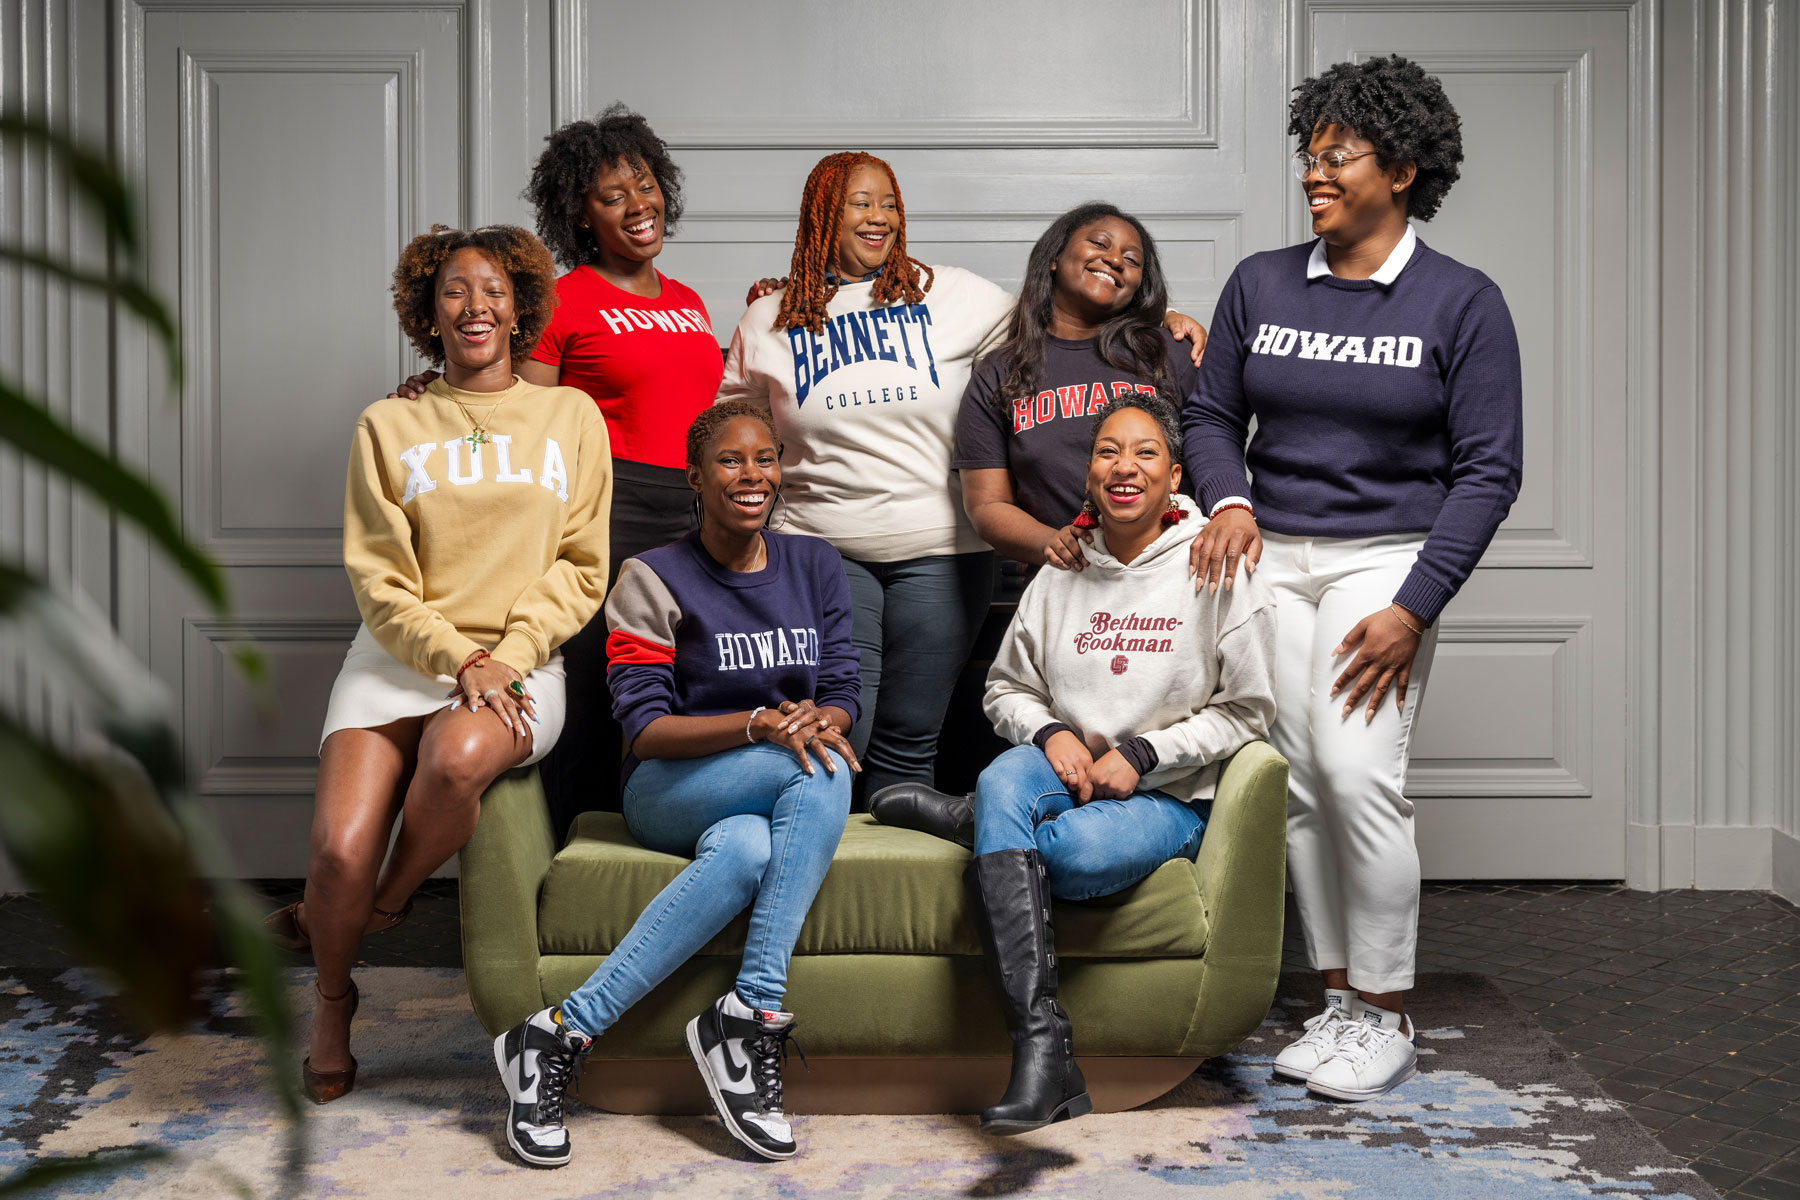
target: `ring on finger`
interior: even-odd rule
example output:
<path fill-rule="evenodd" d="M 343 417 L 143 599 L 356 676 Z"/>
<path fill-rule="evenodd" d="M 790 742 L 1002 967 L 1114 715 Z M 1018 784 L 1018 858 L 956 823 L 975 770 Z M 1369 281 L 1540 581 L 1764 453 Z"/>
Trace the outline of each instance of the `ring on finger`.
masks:
<path fill-rule="evenodd" d="M 481 695 L 482 699 L 486 700 L 500 693 L 498 688 L 490 688 L 483 691 Z"/>

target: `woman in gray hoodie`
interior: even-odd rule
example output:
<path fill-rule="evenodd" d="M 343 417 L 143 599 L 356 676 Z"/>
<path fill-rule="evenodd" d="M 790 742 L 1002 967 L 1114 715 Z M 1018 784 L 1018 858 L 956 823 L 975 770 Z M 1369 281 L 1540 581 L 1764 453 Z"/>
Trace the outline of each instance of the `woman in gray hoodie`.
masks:
<path fill-rule="evenodd" d="M 1098 534 L 1082 571 L 1041 571 L 1026 590 L 990 673 L 983 707 L 999 733 L 1015 745 L 984 770 L 977 787 L 974 858 L 968 876 L 992 972 L 999 985 L 1014 1050 L 1011 1079 L 1002 1101 L 982 1114 L 982 1131 L 1007 1135 L 1087 1113 L 1093 1107 L 1074 1059 L 1068 1016 L 1057 1002 L 1050 899 L 1088 900 L 1131 886 L 1174 857 L 1195 857 L 1222 761 L 1266 733 L 1273 718 L 1274 609 L 1267 588 L 1251 575 L 1232 591 L 1196 592 L 1187 567 L 1188 548 L 1205 521 L 1178 490 L 1182 447 L 1177 413 L 1165 400 L 1136 394 L 1115 399 L 1096 415 L 1083 514 Z"/>

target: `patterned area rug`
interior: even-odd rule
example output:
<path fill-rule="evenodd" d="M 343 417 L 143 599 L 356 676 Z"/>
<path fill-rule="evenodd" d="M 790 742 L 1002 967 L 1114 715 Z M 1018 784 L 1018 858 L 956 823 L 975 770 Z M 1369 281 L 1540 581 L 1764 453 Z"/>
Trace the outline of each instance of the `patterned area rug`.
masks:
<path fill-rule="evenodd" d="M 616 1197 L 671 1194 L 794 1200 L 921 1195 L 1312 1200 L 1373 1196 L 1388 1200 L 1571 1200 L 1588 1196 L 1716 1200 L 1715 1192 L 1663 1149 L 1487 980 L 1475 975 L 1425 975 L 1412 1000 L 1423 1020 L 1421 1074 L 1388 1100 L 1360 1105 L 1321 1103 L 1271 1076 L 1268 1063 L 1315 1005 L 1308 980 L 1286 977 L 1269 1021 L 1234 1054 L 1211 1061 L 1168 1097 L 1131 1113 L 1093 1116 L 1010 1140 L 982 1138 L 972 1117 L 798 1117 L 802 1156 L 779 1165 L 753 1160 L 710 1118 L 617 1117 L 577 1107 L 571 1123 L 576 1162 L 562 1171 L 530 1172 L 511 1162 L 501 1132 L 505 1108 L 486 1039 L 472 1016 L 458 972 L 389 967 L 359 973 L 364 998 L 355 1033 L 362 1075 L 351 1097 L 313 1113 L 306 1195 L 338 1197 Z M 174 1197 L 223 1195 L 240 1180 L 267 1195 L 280 1155 L 279 1123 L 259 1090 L 259 1052 L 233 1002 L 220 996 L 205 1029 L 191 1036 L 140 1041 L 127 1033 L 81 972 L 0 971 L 0 1176 L 39 1156 L 75 1155 L 154 1140 L 178 1148 L 179 1158 L 85 1185 L 92 1195 Z M 309 976 L 295 973 L 296 1004 L 304 1010 Z"/>

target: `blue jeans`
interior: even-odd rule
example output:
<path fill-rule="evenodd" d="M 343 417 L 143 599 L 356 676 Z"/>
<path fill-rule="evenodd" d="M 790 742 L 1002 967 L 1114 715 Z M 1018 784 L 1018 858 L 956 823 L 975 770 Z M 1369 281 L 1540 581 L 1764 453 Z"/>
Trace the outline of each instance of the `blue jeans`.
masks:
<path fill-rule="evenodd" d="M 1123 800 L 1097 800 L 1078 807 L 1042 751 L 1027 744 L 1009 749 L 985 769 L 978 780 L 975 813 L 975 853 L 979 855 L 1012 849 L 1037 849 L 1043 858 L 1054 897 L 1078 901 L 1115 893 L 1145 878 L 1164 863 L 1178 857 L 1195 859 L 1211 807 L 1210 801 L 1183 802 L 1161 791 L 1140 791 Z"/>
<path fill-rule="evenodd" d="M 852 638 L 860 656 L 861 714 L 849 737 L 864 767 L 858 790 L 867 795 L 893 783 L 914 781 L 932 784 L 937 743 L 951 695 L 988 610 L 992 589 L 992 553 L 980 552 L 885 562 L 867 562 L 845 558 L 844 565 L 854 606 Z"/>
<path fill-rule="evenodd" d="M 710 940 L 748 904 L 751 908 L 748 936 L 735 989 L 752 1008 L 781 1009 L 791 952 L 841 837 L 849 808 L 852 772 L 840 757 L 835 776 L 814 760 L 815 773 L 806 775 L 791 752 L 762 742 L 695 759 L 646 759 L 635 768 L 623 787 L 623 813 L 632 835 L 648 849 L 694 857 L 692 862 L 653 899 L 606 961 L 561 1006 L 566 1022 L 595 1038 Z"/>

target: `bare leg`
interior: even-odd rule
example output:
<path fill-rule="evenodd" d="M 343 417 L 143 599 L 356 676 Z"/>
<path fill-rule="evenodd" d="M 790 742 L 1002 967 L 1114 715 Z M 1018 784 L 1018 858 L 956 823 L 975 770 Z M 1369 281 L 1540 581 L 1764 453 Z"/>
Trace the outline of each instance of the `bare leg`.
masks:
<path fill-rule="evenodd" d="M 357 947 L 370 914 L 375 882 L 397 811 L 399 789 L 408 770 L 422 722 L 410 718 L 373 729 L 344 729 L 331 734 L 322 745 L 304 907 L 305 924 L 312 942 L 320 992 L 341 1001 L 315 1001 L 310 1056 L 314 1069 L 324 1071 L 343 1070 L 349 1066 L 349 982 Z"/>
<path fill-rule="evenodd" d="M 476 826 L 482 794 L 499 774 L 523 761 L 533 749 L 529 738 L 514 736 L 490 707 L 474 712 L 463 708 L 440 711 L 428 717 L 418 747 L 418 761 L 405 794 L 400 834 L 377 889 L 373 906 L 386 911 L 399 911 L 423 881 L 466 843 Z"/>
<path fill-rule="evenodd" d="M 1404 1013 L 1404 992 L 1371 993 L 1358 990 L 1358 994 L 1365 1003 L 1384 1010 L 1397 1013 Z M 1346 968 L 1325 970 L 1321 972 L 1326 989 L 1350 990 Z"/>

